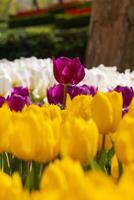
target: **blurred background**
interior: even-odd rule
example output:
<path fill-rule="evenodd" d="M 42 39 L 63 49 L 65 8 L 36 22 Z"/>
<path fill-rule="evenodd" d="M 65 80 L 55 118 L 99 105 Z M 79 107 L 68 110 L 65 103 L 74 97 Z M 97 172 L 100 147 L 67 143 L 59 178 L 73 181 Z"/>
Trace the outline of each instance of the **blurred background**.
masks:
<path fill-rule="evenodd" d="M 0 59 L 7 58 L 5 59 L 14 60 L 15 58 L 35 56 L 38 58 L 42 58 L 63 56 L 74 57 L 80 57 L 82 62 L 89 68 L 101 64 L 108 66 L 117 66 L 120 71 L 122 71 L 127 68 L 131 68 L 133 71 L 134 61 L 134 0 L 60 0 L 0 0 Z"/>
<path fill-rule="evenodd" d="M 85 51 L 87 42 L 88 34 L 88 29 L 89 21 L 91 13 L 91 6 L 92 2 L 88 0 L 79 1 L 65 0 L 4 0 L 0 0 L 0 59 L 5 58 L 12 60 L 16 58 L 23 57 L 27 57 L 34 56 L 43 58 L 46 57 L 55 57 L 65 55 L 63 56 L 74 57 L 79 56 L 84 63 L 85 59 Z"/>

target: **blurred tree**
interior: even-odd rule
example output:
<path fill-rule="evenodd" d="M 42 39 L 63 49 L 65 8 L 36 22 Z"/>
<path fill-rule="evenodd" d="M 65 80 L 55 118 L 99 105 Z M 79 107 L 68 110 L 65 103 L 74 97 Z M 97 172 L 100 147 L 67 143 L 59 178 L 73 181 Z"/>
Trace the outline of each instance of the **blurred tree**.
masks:
<path fill-rule="evenodd" d="M 39 5 L 37 0 L 33 0 L 33 4 L 36 9 L 39 9 Z"/>
<path fill-rule="evenodd" d="M 107 66 L 113 66 L 113 65 L 117 66 L 120 71 L 124 69 L 129 67 L 134 66 L 134 0 L 93 0 L 92 14 L 89 33 L 89 39 L 87 47 L 86 58 L 86 63 L 88 67 L 95 66 L 100 65 L 98 64 L 103 64 Z"/>

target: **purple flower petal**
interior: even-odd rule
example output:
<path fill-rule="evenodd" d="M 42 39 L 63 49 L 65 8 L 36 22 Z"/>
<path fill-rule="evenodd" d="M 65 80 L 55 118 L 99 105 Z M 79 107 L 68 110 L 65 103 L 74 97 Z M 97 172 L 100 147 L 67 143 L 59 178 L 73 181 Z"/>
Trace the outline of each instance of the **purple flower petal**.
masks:
<path fill-rule="evenodd" d="M 0 107 L 2 107 L 2 106 L 5 102 L 5 98 L 1 96 L 0 97 Z"/>
<path fill-rule="evenodd" d="M 25 97 L 23 97 L 17 94 L 13 94 L 15 95 L 8 96 L 7 101 L 9 106 L 11 110 L 13 110 L 17 112 L 17 111 L 21 111 L 23 108 L 25 104 Z"/>
<path fill-rule="evenodd" d="M 75 86 L 71 87 L 73 86 L 69 87 L 68 88 L 68 93 L 70 94 L 71 98 L 75 98 L 74 97 L 81 94 L 86 95 L 90 95 L 94 96 L 96 94 L 97 90 L 97 88 L 93 86 L 83 85 L 81 86 Z"/>
<path fill-rule="evenodd" d="M 27 87 L 23 87 L 19 86 L 21 87 L 14 87 L 11 91 L 11 95 L 8 96 L 6 101 L 7 101 L 8 104 L 11 110 L 17 111 L 21 111 L 26 103 L 26 105 L 30 105 L 32 103 L 29 96 L 29 92 Z"/>
<path fill-rule="evenodd" d="M 23 87 L 22 86 L 18 87 L 14 87 L 11 92 L 11 95 L 16 94 L 20 95 L 21 96 L 25 97 L 29 96 L 29 92 L 27 87 Z"/>
<path fill-rule="evenodd" d="M 134 96 L 134 91 L 132 87 L 122 86 L 117 86 L 114 90 L 118 92 L 121 92 L 122 93 L 123 101 L 123 108 L 126 108 L 124 109 L 128 108 L 129 104 L 130 106 L 131 101 Z"/>
<path fill-rule="evenodd" d="M 53 62 L 53 70 L 55 78 L 59 83 L 64 84 L 70 84 L 75 85 L 77 84 L 84 78 L 85 74 L 84 66 L 81 63 L 79 58 L 70 59 L 70 58 L 65 57 L 61 57 L 57 59 L 54 59 Z"/>
<path fill-rule="evenodd" d="M 60 84 L 56 85 L 54 85 L 54 86 L 49 88 L 47 91 L 47 95 L 48 101 L 50 104 L 54 104 L 59 105 L 61 106 L 63 102 L 63 96 L 64 90 L 64 86 Z"/>

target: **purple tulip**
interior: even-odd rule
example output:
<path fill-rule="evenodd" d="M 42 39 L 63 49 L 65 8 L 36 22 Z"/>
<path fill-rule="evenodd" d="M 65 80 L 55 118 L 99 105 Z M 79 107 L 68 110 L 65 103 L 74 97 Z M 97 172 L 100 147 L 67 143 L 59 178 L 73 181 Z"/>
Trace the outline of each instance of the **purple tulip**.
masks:
<path fill-rule="evenodd" d="M 17 111 L 21 111 L 23 108 L 25 104 L 25 97 L 19 96 L 21 95 L 13 94 L 15 95 L 8 96 L 7 101 L 9 106 L 11 110 L 13 110 L 17 112 Z"/>
<path fill-rule="evenodd" d="M 5 102 L 5 98 L 1 96 L 0 97 L 0 107 L 2 107 L 2 106 Z"/>
<path fill-rule="evenodd" d="M 121 92 L 122 93 L 123 101 L 123 108 L 127 108 L 130 104 L 132 99 L 134 96 L 134 91 L 132 87 L 122 86 L 117 86 L 114 90 L 118 92 Z"/>
<path fill-rule="evenodd" d="M 29 92 L 27 87 L 18 86 L 20 87 L 16 87 L 12 88 L 11 92 L 11 96 L 13 94 L 14 95 L 15 94 L 25 97 L 29 96 Z"/>
<path fill-rule="evenodd" d="M 84 66 L 81 63 L 79 58 L 70 59 L 70 58 L 65 57 L 61 57 L 57 59 L 54 59 L 53 62 L 53 69 L 55 78 L 59 83 L 64 84 L 70 84 L 75 85 L 79 83 L 84 78 L 85 74 Z"/>
<path fill-rule="evenodd" d="M 47 94 L 48 102 L 51 104 L 55 104 L 61 106 L 62 106 L 63 102 L 64 88 L 65 87 L 61 84 L 57 84 L 59 85 L 53 85 L 55 86 L 51 87 L 47 90 Z M 84 86 L 68 86 L 67 91 L 67 92 L 70 96 L 72 100 L 75 96 L 82 94 L 89 95 L 95 95 L 97 91 L 97 88 L 96 88 L 92 86 L 82 85 Z"/>
<path fill-rule="evenodd" d="M 11 110 L 17 111 L 21 111 L 23 109 L 24 105 L 29 105 L 31 104 L 31 100 L 30 100 L 28 88 L 24 87 L 14 87 L 11 91 L 11 96 L 10 94 L 7 98 L 7 102 Z"/>
<path fill-rule="evenodd" d="M 97 88 L 93 86 L 83 85 L 82 86 L 78 86 L 68 87 L 68 93 L 70 94 L 71 98 L 71 99 L 78 95 L 82 94 L 85 95 L 90 95 L 94 96 L 96 94 L 97 90 Z"/>
<path fill-rule="evenodd" d="M 127 114 L 128 108 L 131 102 L 133 97 L 134 97 L 134 91 L 132 87 L 122 86 L 117 86 L 114 90 L 118 92 L 121 92 L 122 93 L 123 101 L 123 116 L 126 112 Z"/>
<path fill-rule="evenodd" d="M 54 85 L 54 86 L 49 88 L 47 91 L 47 98 L 49 103 L 52 104 L 58 105 L 61 106 L 63 102 L 63 100 L 64 86 L 61 84 L 57 84 L 59 85 Z"/>
<path fill-rule="evenodd" d="M 27 87 L 23 87 L 21 86 L 19 87 L 14 87 L 11 91 L 11 95 L 15 95 L 13 94 L 18 95 L 19 95 L 25 98 L 25 102 L 28 106 L 29 105 L 32 103 L 29 96 L 29 92 Z"/>

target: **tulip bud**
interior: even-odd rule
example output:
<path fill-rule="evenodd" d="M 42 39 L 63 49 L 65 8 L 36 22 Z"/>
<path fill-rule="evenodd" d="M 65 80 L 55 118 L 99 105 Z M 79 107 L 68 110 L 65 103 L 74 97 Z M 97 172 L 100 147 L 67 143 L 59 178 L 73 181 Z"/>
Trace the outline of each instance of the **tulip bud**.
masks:
<path fill-rule="evenodd" d="M 59 83 L 64 84 L 70 84 L 74 85 L 80 83 L 78 82 L 82 81 L 85 75 L 85 72 L 84 67 L 81 63 L 79 58 L 70 59 L 70 58 L 65 57 L 61 57 L 57 59 L 54 59 L 53 62 L 53 69 L 55 78 Z"/>

